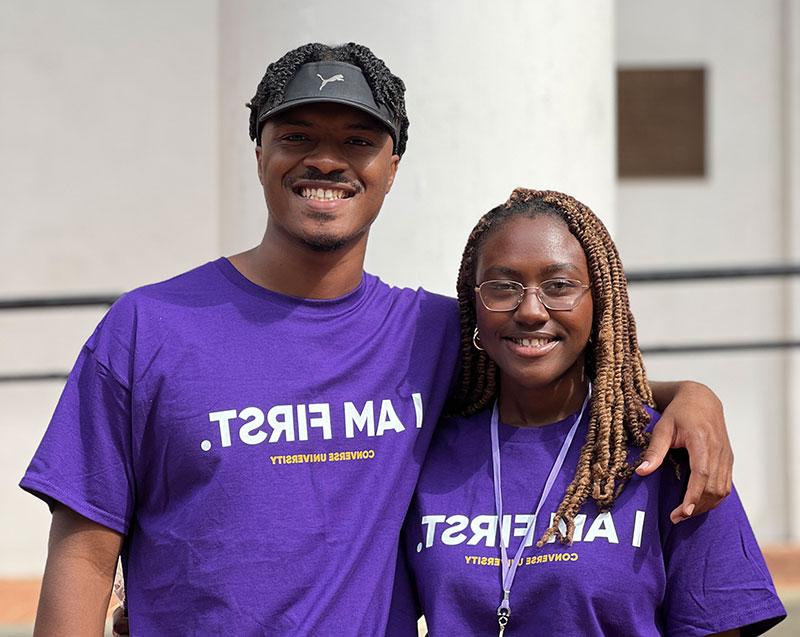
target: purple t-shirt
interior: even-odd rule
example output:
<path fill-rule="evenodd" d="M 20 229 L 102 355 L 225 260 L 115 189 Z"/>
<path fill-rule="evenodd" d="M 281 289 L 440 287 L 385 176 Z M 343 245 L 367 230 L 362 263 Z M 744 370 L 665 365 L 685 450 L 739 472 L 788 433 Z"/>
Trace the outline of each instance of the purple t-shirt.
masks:
<path fill-rule="evenodd" d="M 704 635 L 749 625 L 743 634 L 759 634 L 786 616 L 736 493 L 711 512 L 674 526 L 669 520 L 669 512 L 680 503 L 684 488 L 669 461 L 661 471 L 645 479 L 633 476 L 611 511 L 602 515 L 590 501 L 576 518 L 576 530 L 571 547 L 554 541 L 536 548 L 573 475 L 586 434 L 587 413 L 537 521 L 531 547 L 525 550 L 510 595 L 511 617 L 504 636 L 539 635 Z M 432 635 L 498 635 L 496 611 L 502 596 L 497 520 L 493 492 L 489 409 L 469 418 L 442 421 L 435 434 L 405 526 L 404 547 L 420 605 Z M 499 425 L 504 516 L 499 532 L 510 539 L 509 559 L 513 558 L 526 531 L 547 476 L 577 413 L 563 421 L 535 429 Z M 400 576 L 393 611 L 393 634 L 412 634 L 411 623 L 407 624 L 410 590 Z"/>
<path fill-rule="evenodd" d="M 391 288 L 369 274 L 353 292 L 333 300 L 304 300 L 270 292 L 248 281 L 224 258 L 167 281 L 128 293 L 114 305 L 83 348 L 44 437 L 20 485 L 49 502 L 58 501 L 90 519 L 126 535 L 123 557 L 132 634 L 308 635 L 383 634 L 387 620 L 400 530 L 427 447 L 450 383 L 457 358 L 458 318 L 454 301 L 422 291 Z"/>

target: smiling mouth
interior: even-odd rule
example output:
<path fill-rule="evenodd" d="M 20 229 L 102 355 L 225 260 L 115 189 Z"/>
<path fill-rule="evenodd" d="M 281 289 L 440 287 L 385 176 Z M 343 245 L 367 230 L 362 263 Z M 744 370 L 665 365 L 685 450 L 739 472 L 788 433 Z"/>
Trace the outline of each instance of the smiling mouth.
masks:
<path fill-rule="evenodd" d="M 545 356 L 555 349 L 561 341 L 559 337 L 546 335 L 548 336 L 524 337 L 515 337 L 509 336 L 503 338 L 512 352 L 516 355 L 525 358 L 529 358 L 533 359 Z"/>
<path fill-rule="evenodd" d="M 320 201 L 331 201 L 350 198 L 355 194 L 351 191 L 339 188 L 319 188 L 302 187 L 295 189 L 296 194 L 305 199 Z"/>

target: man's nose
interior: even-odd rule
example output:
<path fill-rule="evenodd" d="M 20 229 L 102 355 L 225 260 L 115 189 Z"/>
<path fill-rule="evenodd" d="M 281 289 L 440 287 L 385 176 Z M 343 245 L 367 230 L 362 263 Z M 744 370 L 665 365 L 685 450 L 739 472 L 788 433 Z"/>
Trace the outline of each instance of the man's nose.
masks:
<path fill-rule="evenodd" d="M 303 161 L 304 165 L 308 168 L 315 168 L 323 174 L 328 174 L 333 172 L 345 170 L 348 165 L 346 159 L 335 144 L 322 141 L 316 145 L 306 156 Z"/>
<path fill-rule="evenodd" d="M 520 304 L 515 311 L 514 318 L 517 322 L 528 324 L 536 324 L 546 322 L 549 318 L 549 313 L 547 309 L 539 299 L 537 290 L 525 290 L 523 298 Z"/>

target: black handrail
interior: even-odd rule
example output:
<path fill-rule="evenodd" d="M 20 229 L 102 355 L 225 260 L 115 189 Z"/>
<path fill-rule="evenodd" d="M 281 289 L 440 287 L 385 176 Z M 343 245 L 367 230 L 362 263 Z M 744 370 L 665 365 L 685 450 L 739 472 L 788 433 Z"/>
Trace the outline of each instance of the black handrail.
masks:
<path fill-rule="evenodd" d="M 0 310 L 39 309 L 52 309 L 72 307 L 110 307 L 117 299 L 120 295 L 97 295 L 95 296 L 67 296 L 45 297 L 34 297 L 11 299 L 0 299 Z"/>
<path fill-rule="evenodd" d="M 777 341 L 755 341 L 733 342 L 704 343 L 646 346 L 640 348 L 643 355 L 677 354 L 694 353 L 706 353 L 735 352 L 761 350 L 788 349 L 800 347 L 800 340 L 779 340 Z"/>
<path fill-rule="evenodd" d="M 13 382 L 48 381 L 64 381 L 68 378 L 68 374 L 63 372 L 45 372 L 43 373 L 34 373 L 4 374 L 0 374 L 0 383 Z"/>
<path fill-rule="evenodd" d="M 676 281 L 696 281 L 730 279 L 777 277 L 800 276 L 800 265 L 763 265 L 744 267 L 740 266 L 721 268 L 702 268 L 671 270 L 641 270 L 627 273 L 628 283 L 664 283 Z"/>
<path fill-rule="evenodd" d="M 785 265 L 738 266 L 719 268 L 699 268 L 675 270 L 644 270 L 627 272 L 627 278 L 630 284 L 644 284 L 680 282 L 697 282 L 715 280 L 799 276 L 800 265 L 789 264 Z M 778 340 L 774 341 L 752 341 L 661 345 L 641 346 L 643 355 L 669 355 L 674 354 L 736 352 L 762 350 L 780 350 L 800 347 L 800 340 Z M 111 294 L 82 296 L 35 297 L 0 300 L 0 310 L 51 309 L 77 307 L 110 307 L 119 296 Z M 0 383 L 36 381 L 63 381 L 68 377 L 66 372 L 55 372 L 0 374 Z"/>

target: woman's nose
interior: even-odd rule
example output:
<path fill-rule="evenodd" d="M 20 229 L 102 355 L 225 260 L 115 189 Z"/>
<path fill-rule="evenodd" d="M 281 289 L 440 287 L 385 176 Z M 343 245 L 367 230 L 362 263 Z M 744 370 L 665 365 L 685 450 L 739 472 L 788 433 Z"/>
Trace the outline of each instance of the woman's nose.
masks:
<path fill-rule="evenodd" d="M 533 290 L 525 290 L 524 295 L 520 304 L 515 311 L 514 319 L 522 323 L 529 324 L 533 324 L 545 322 L 549 319 L 549 312 L 539 298 L 537 289 Z"/>

